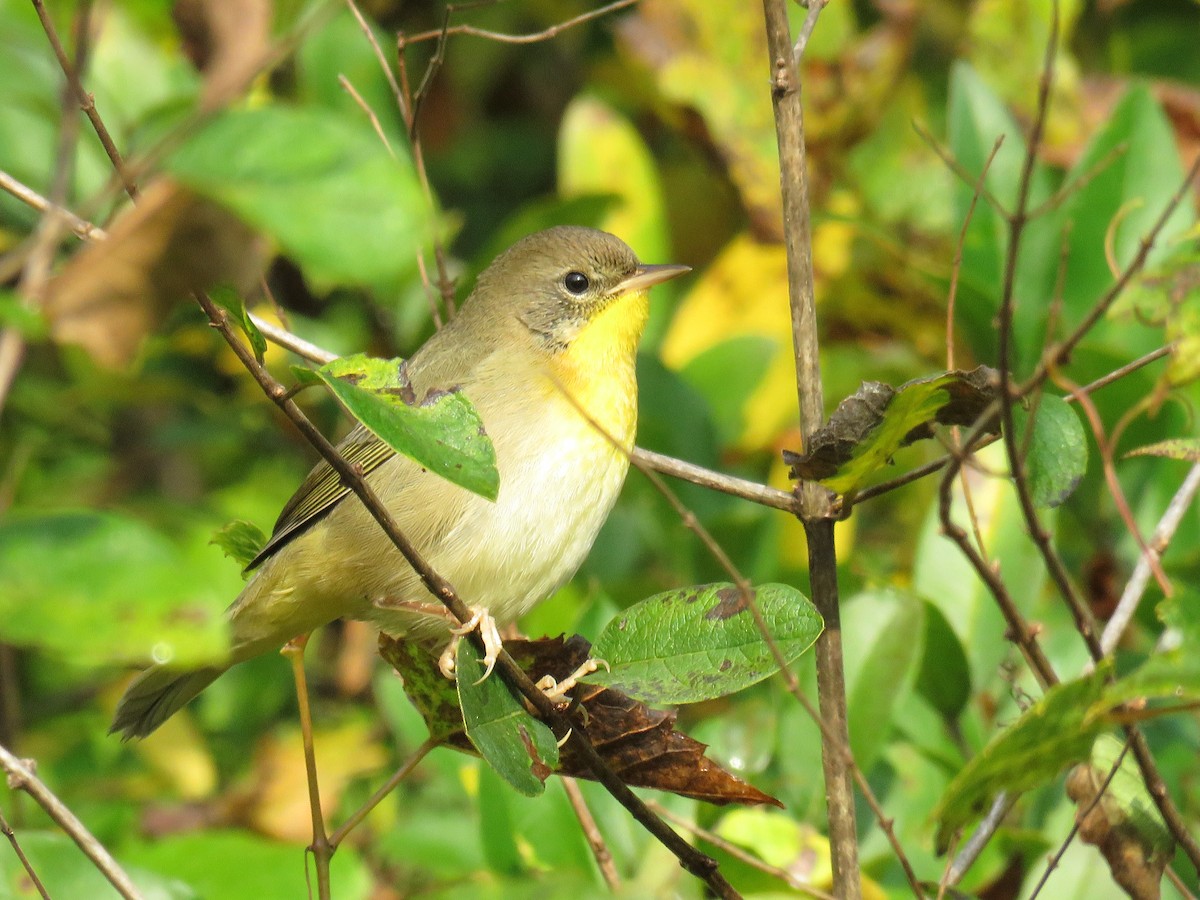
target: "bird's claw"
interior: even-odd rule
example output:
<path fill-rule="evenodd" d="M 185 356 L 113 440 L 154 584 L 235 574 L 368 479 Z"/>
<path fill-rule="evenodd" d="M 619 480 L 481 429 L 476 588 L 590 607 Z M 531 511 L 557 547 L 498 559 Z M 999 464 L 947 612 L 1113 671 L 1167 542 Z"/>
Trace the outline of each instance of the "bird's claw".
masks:
<path fill-rule="evenodd" d="M 577 686 L 579 679 L 595 672 L 602 667 L 607 671 L 611 671 L 609 665 L 605 660 L 589 658 L 583 663 L 569 676 L 561 682 L 556 681 L 552 676 L 546 675 L 539 679 L 535 686 L 549 699 L 555 703 L 561 703 L 567 700 L 566 694 Z"/>
<path fill-rule="evenodd" d="M 452 638 L 438 660 L 439 671 L 448 679 L 452 680 L 456 679 L 456 656 L 458 644 L 462 637 L 477 629 L 483 641 L 485 652 L 481 661 L 484 665 L 484 674 L 475 684 L 482 683 L 492 672 L 503 646 L 496 622 L 485 607 L 471 607 L 471 618 L 461 625 L 450 629 Z"/>

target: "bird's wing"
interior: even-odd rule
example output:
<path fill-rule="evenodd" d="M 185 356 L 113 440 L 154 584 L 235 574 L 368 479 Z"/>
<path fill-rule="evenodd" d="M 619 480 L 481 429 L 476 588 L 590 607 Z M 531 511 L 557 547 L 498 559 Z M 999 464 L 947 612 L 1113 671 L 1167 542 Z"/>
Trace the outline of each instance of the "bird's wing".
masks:
<path fill-rule="evenodd" d="M 407 374 L 414 392 L 421 398 L 433 389 L 448 389 L 466 384 L 475 365 L 491 349 L 490 336 L 461 329 L 462 323 L 468 315 L 465 307 L 453 321 L 432 336 L 407 363 Z M 280 513 L 270 539 L 245 570 L 251 571 L 326 515 L 350 493 L 335 470 L 323 460 L 312 470 Z M 359 422 L 336 447 L 348 463 L 359 465 L 364 476 L 391 459 L 396 452 Z M 440 347 L 444 341 L 454 348 L 451 353 Z"/>
<path fill-rule="evenodd" d="M 281 511 L 269 541 L 247 567 L 247 571 L 254 569 L 293 539 L 297 537 L 331 511 L 350 491 L 342 482 L 337 472 L 323 460 L 309 474 Z M 337 449 L 348 463 L 359 466 L 364 477 L 395 455 L 395 451 L 360 423 L 337 445 Z"/>

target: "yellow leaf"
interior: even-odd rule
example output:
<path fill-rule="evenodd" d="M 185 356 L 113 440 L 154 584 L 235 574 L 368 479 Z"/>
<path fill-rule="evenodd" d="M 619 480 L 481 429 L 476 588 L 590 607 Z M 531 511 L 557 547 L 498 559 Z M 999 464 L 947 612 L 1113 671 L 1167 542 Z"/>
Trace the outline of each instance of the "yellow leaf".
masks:
<path fill-rule="evenodd" d="M 758 335 L 776 339 L 790 347 L 791 331 L 787 289 L 786 253 L 782 245 L 756 242 L 747 232 L 734 238 L 698 278 L 693 278 L 693 287 L 680 304 L 662 345 L 662 357 L 665 364 L 675 369 L 681 368 L 701 353 L 732 337 Z"/>
<path fill-rule="evenodd" d="M 249 816 L 254 827 L 263 833 L 282 840 L 305 843 L 311 840 L 311 815 L 301 738 L 298 727 L 271 734 L 260 746 L 256 760 L 258 779 L 255 801 Z M 355 720 L 333 729 L 317 731 L 314 737 L 322 810 L 327 819 L 337 808 L 343 792 L 352 779 L 365 774 L 381 770 L 388 758 L 378 739 L 372 736 L 373 725 L 368 720 Z"/>

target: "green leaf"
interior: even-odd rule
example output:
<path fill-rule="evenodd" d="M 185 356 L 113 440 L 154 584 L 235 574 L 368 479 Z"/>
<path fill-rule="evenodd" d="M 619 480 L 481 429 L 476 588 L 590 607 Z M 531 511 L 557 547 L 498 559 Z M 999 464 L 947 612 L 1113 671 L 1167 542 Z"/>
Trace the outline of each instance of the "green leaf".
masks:
<path fill-rule="evenodd" d="M 890 737 L 891 726 L 899 701 L 910 691 L 917 676 L 922 656 L 922 640 L 925 630 L 924 604 L 913 595 L 898 591 L 884 590 L 859 594 L 846 600 L 843 618 L 848 719 L 852 747 L 856 762 L 864 772 L 869 772 Z"/>
<path fill-rule="evenodd" d="M 393 160 L 366 122 L 314 107 L 294 108 L 272 105 L 224 112 L 195 134 L 166 160 L 166 168 L 183 183 L 230 208 L 247 222 L 269 233 L 315 280 L 339 283 L 370 284 L 407 276 L 414 270 L 416 253 L 427 243 L 431 232 L 430 216 L 409 159 Z"/>
<path fill-rule="evenodd" d="M 37 645 L 88 664 L 142 662 L 148 659 L 169 660 L 185 667 L 221 659 L 229 648 L 222 611 L 228 598 L 221 598 L 207 565 L 190 566 L 179 548 L 138 520 L 112 513 L 80 512 L 45 514 L 12 514 L 0 523 L 0 636 L 11 643 Z"/>
<path fill-rule="evenodd" d="M 1069 765 L 1087 758 L 1096 738 L 1110 723 L 1096 705 L 1103 695 L 1110 672 L 1108 666 L 1102 666 L 1089 676 L 1052 687 L 1038 702 L 1019 717 L 1015 723 L 991 740 L 985 748 L 963 768 L 947 788 L 935 812 L 939 824 L 937 842 L 940 852 L 944 852 L 954 832 L 983 812 L 993 797 L 1002 791 L 1020 792 L 1037 787 L 1052 779 Z"/>
<path fill-rule="evenodd" d="M 917 545 L 913 573 L 913 590 L 939 609 L 960 641 L 968 661 L 972 687 L 976 692 L 1009 689 L 1000 684 L 1000 667 L 1012 646 L 995 638 L 1005 633 L 1007 624 L 991 593 L 957 546 L 944 535 L 936 503 L 928 510 Z M 1029 539 L 1020 503 L 1010 478 L 988 478 L 971 485 L 972 509 L 966 505 L 959 478 L 952 488 L 953 501 L 952 518 L 965 528 L 974 514 L 989 560 L 993 560 L 1019 609 L 1027 616 L 1034 615 L 1047 575 L 1036 547 Z M 999 442 L 979 452 L 980 465 L 995 472 L 1005 468 L 1004 447 Z M 1043 517 L 1043 526 L 1053 533 L 1056 526 L 1056 511 L 1048 511 Z"/>
<path fill-rule="evenodd" d="M 298 385 L 308 387 L 323 384 L 324 382 L 319 372 L 307 366 L 306 365 L 289 365 L 290 370 Z"/>
<path fill-rule="evenodd" d="M 225 525 L 214 534 L 211 543 L 220 547 L 227 557 L 231 558 L 244 568 L 250 564 L 266 544 L 268 536 L 256 525 L 248 521 L 239 519 Z"/>
<path fill-rule="evenodd" d="M 917 680 L 918 691 L 944 716 L 950 719 L 956 718 L 966 706 L 971 694 L 971 672 L 963 645 L 940 608 L 936 604 L 928 602 L 925 609 L 926 626 L 921 668 Z"/>
<path fill-rule="evenodd" d="M 352 415 L 392 448 L 459 486 L 492 500 L 498 496 L 499 479 L 493 445 L 484 430 L 483 423 L 468 398 L 457 389 L 433 393 L 419 400 L 414 395 L 401 361 L 376 359 L 359 354 L 334 360 L 318 369 L 317 373 Z"/>
<path fill-rule="evenodd" d="M 227 900 L 290 900 L 308 895 L 302 847 L 268 839 L 243 831 L 213 829 L 167 835 L 152 842 L 131 846 L 123 855 L 138 864 L 181 880 L 195 889 L 195 896 Z M 363 897 L 369 894 L 370 874 L 353 846 L 339 847 L 336 861 L 331 866 L 332 895 L 336 897 Z M 100 897 L 106 894 L 64 893 L 64 897 Z"/>
<path fill-rule="evenodd" d="M 680 373 L 681 377 L 707 399 L 712 411 L 712 418 L 722 440 L 727 444 L 734 444 L 746 428 L 747 410 L 747 398 L 753 394 L 765 375 L 777 350 L 777 342 L 761 335 L 744 335 L 726 340 L 711 347 L 690 360 Z"/>
<path fill-rule="evenodd" d="M 19 824 L 14 827 L 21 847 L 50 897 L 97 898 L 117 900 L 118 894 L 105 877 L 70 838 L 63 833 L 22 829 Z M 129 866 L 123 866 L 126 873 L 136 885 L 143 900 L 196 900 L 199 896 L 190 886 L 174 878 Z M 15 853 L 0 854 L 0 897 L 15 900 L 38 897 Z"/>
<path fill-rule="evenodd" d="M 267 341 L 251 318 L 245 306 L 244 300 L 238 292 L 225 287 L 218 287 L 210 290 L 210 296 L 213 301 L 227 312 L 234 322 L 243 332 L 246 336 L 257 361 L 262 364 L 267 348 Z"/>
<path fill-rule="evenodd" d="M 934 424 L 972 425 L 995 395 L 995 373 L 983 366 L 968 372 L 955 371 L 910 381 L 896 389 L 880 382 L 867 382 L 853 395 L 840 403 L 826 424 L 811 436 L 804 454 L 784 450 L 784 459 L 791 467 L 790 477 L 818 481 L 831 490 L 852 496 L 879 469 L 889 464 L 896 451 L 920 438 L 932 437 Z"/>
<path fill-rule="evenodd" d="M 538 796 L 545 790 L 545 781 L 558 765 L 558 749 L 556 739 L 548 727 L 528 714 L 500 677 L 494 673 L 485 678 L 480 654 L 471 640 L 461 640 L 458 646 L 456 661 L 458 692 L 467 734 L 473 745 L 498 774 L 518 792 L 527 796 Z"/>
<path fill-rule="evenodd" d="M 1073 225 L 1067 236 L 1070 277 L 1063 281 L 1064 326 L 1072 326 L 1089 312 L 1100 295 L 1116 280 L 1105 248 L 1109 242 L 1116 265 L 1125 267 L 1138 252 L 1140 240 L 1147 234 L 1182 181 L 1184 173 L 1170 122 L 1147 85 L 1135 85 L 1124 95 L 1109 116 L 1104 128 L 1093 137 L 1068 174 L 1067 182 L 1081 182 L 1080 189 L 1072 194 L 1063 210 Z M 1165 227 L 1149 260 L 1153 266 L 1172 250 L 1173 239 L 1196 219 L 1189 202 L 1178 205 Z M 1142 351 L 1129 346 L 1131 331 L 1127 323 L 1108 323 L 1107 342 L 1123 348 L 1128 357 Z"/>
<path fill-rule="evenodd" d="M 1077 413 L 1064 399 L 1051 395 L 1043 395 L 1032 414 L 1018 407 L 1014 412 L 1018 446 L 1025 451 L 1024 470 L 1034 502 L 1040 507 L 1057 507 L 1069 498 L 1086 472 L 1088 454 L 1086 436 Z"/>
<path fill-rule="evenodd" d="M 969 182 L 956 178 L 954 222 L 966 222 L 974 193 L 974 180 L 982 173 L 998 137 L 1004 139 L 989 168 L 983 186 L 1006 210 L 1013 207 L 1026 150 L 1022 127 L 1015 121 L 1004 103 L 967 63 L 955 63 L 951 73 L 947 127 L 949 148 L 953 157 L 968 174 Z M 962 325 L 978 359 L 995 359 L 995 315 L 998 310 L 1008 243 L 1008 223 L 1004 214 L 985 199 L 979 198 L 964 235 L 958 308 Z M 1059 218 L 1051 213 L 1027 222 L 1017 265 L 1014 296 L 1022 299 L 1014 321 L 1018 372 L 1041 351 L 1041 336 L 1045 326 L 1044 298 L 1053 297 L 1061 238 Z M 1037 206 L 1050 196 L 1052 184 L 1046 167 L 1035 165 L 1030 192 L 1030 206 Z"/>
<path fill-rule="evenodd" d="M 631 606 L 608 624 L 594 645 L 592 656 L 606 661 L 612 668 L 588 676 L 586 681 L 611 687 L 646 702 L 670 704 L 699 702 L 733 693 L 769 677 L 778 667 L 737 587 L 726 582 L 679 589 L 659 594 Z M 784 659 L 791 662 L 811 646 L 824 627 L 820 616 L 806 597 L 793 587 L 780 584 L 766 584 L 753 589 L 755 602 Z"/>
<path fill-rule="evenodd" d="M 0 328 L 13 328 L 27 339 L 39 340 L 49 335 L 49 326 L 41 312 L 25 303 L 14 293 L 0 289 Z"/>
<path fill-rule="evenodd" d="M 1157 456 L 1196 463 L 1200 463 L 1200 438 L 1188 438 L 1186 439 L 1171 439 L 1158 442 L 1138 448 L 1127 453 L 1125 457 L 1146 456 Z"/>

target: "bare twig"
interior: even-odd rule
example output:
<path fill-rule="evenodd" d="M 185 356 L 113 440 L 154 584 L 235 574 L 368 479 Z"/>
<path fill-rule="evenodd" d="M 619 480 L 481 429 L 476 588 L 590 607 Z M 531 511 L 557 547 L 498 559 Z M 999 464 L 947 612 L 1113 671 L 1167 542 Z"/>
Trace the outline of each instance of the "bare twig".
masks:
<path fill-rule="evenodd" d="M 111 135 L 108 131 L 95 106 L 94 97 L 83 88 L 79 74 L 82 67 L 78 58 L 74 64 L 66 55 L 53 23 L 41 0 L 31 0 L 50 44 L 67 79 L 68 84 L 81 109 L 88 118 L 123 185 L 124 189 L 131 198 L 136 197 L 137 188 L 126 169 L 125 163 Z"/>
<path fill-rule="evenodd" d="M 84 240 L 100 239 L 106 236 L 104 230 L 61 207 L 57 207 L 36 191 L 13 178 L 9 173 L 0 169 L 0 188 L 14 197 L 36 210 L 43 212 L 54 209 L 57 215 L 65 221 L 67 225 L 76 236 Z"/>
<path fill-rule="evenodd" d="M 267 394 L 338 474 L 343 484 L 357 497 L 418 575 L 426 588 L 460 622 L 467 622 L 472 614 L 450 583 L 436 573 L 416 548 L 400 530 L 390 513 L 367 483 L 358 467 L 349 464 L 288 396 L 288 390 L 261 365 L 234 332 L 226 312 L 202 294 L 197 294 L 197 301 L 242 363 Z M 718 870 L 716 862 L 693 848 L 652 812 L 606 764 L 586 737 L 584 728 L 573 724 L 534 684 L 506 651 L 501 650 L 496 667 L 508 684 L 521 693 L 560 739 L 572 740 L 595 777 L 648 831 L 674 854 L 686 870 L 702 880 L 720 897 L 737 897 L 736 893 Z M 470 639 L 479 640 L 478 632 L 472 632 Z"/>
<path fill-rule="evenodd" d="M 572 808 L 578 818 L 583 833 L 603 878 L 610 891 L 617 892 L 621 887 L 621 879 L 613 860 L 612 855 L 577 783 L 573 777 L 563 775 L 560 779 Z"/>
<path fill-rule="evenodd" d="M 339 85 L 347 92 L 368 118 L 371 126 L 393 160 L 397 159 L 396 153 L 382 128 L 378 116 L 345 75 L 339 73 L 338 78 Z"/>
<path fill-rule="evenodd" d="M 771 89 L 779 158 L 792 336 L 794 346 L 802 441 L 806 447 L 825 416 L 813 284 L 813 269 L 803 107 L 799 75 L 794 56 L 785 0 L 763 0 L 771 80 Z M 841 748 L 849 746 L 833 514 L 829 494 L 814 481 L 798 484 L 802 519 L 808 546 L 812 600 L 826 623 L 815 647 L 820 714 L 830 730 L 822 730 L 822 756 L 831 849 L 834 893 L 844 900 L 858 900 L 861 896 L 852 771 L 846 764 Z"/>
<path fill-rule="evenodd" d="M 927 144 L 949 169 L 967 185 L 973 185 L 978 177 L 967 171 L 948 149 L 941 145 L 931 133 L 920 123 L 914 120 L 913 127 L 916 132 Z M 983 181 L 980 186 L 980 194 L 999 216 L 1008 221 L 1010 216 L 1009 212 Z"/>
<path fill-rule="evenodd" d="M 820 14 L 830 0 L 807 0 L 808 11 L 793 47 L 792 56 L 794 64 L 799 66 L 802 61 L 808 43 L 813 33 Z"/>
<path fill-rule="evenodd" d="M 380 68 L 383 72 L 392 90 L 394 98 L 405 122 L 409 121 L 410 117 L 408 104 L 405 95 L 401 90 L 391 66 L 388 62 L 370 26 L 362 14 L 354 0 L 346 0 L 346 4 L 366 38 L 374 53 Z"/>
<path fill-rule="evenodd" d="M 8 786 L 14 790 L 21 790 L 30 795 L 38 804 L 63 830 L 92 862 L 97 869 L 125 900 L 142 900 L 142 894 L 123 869 L 66 805 L 35 775 L 32 764 L 15 756 L 6 748 L 0 745 L 0 766 L 7 774 Z"/>
<path fill-rule="evenodd" d="M 20 844 L 14 831 L 4 816 L 0 812 L 0 831 L 8 840 L 28 877 L 43 900 L 50 900 L 50 896 L 44 886 Z"/>
<path fill-rule="evenodd" d="M 1165 550 L 1200 488 L 1200 463 L 1190 469 L 1182 484 L 1169 503 L 1147 546 L 1140 557 L 1100 638 L 1101 649 L 1107 655 L 1113 652 L 1137 610 L 1150 578 L 1153 566 L 1151 557 L 1159 558 Z"/>
<path fill-rule="evenodd" d="M 313 854 L 317 875 L 317 891 L 319 900 L 331 900 L 330 863 L 334 850 L 328 839 L 321 804 L 313 734 L 311 710 L 303 658 L 309 635 L 302 635 L 291 640 L 279 651 L 290 663 L 298 705 L 313 835 L 313 839 L 308 849 Z"/>
<path fill-rule="evenodd" d="M 437 743 L 432 737 L 426 739 L 402 764 L 384 784 L 329 837 L 329 844 L 335 852 L 347 835 L 364 820 L 371 811 L 402 782 L 431 751 L 437 747 Z"/>
<path fill-rule="evenodd" d="M 967 454 L 972 452 L 976 441 L 982 434 L 986 425 L 996 414 L 997 403 L 993 403 L 967 435 L 963 443 L 962 454 L 950 460 L 939 485 L 939 516 L 943 534 L 955 542 L 994 598 L 1008 626 L 1006 637 L 1017 645 L 1043 689 L 1057 683 L 1057 676 L 1037 641 L 1036 633 L 1028 624 L 1009 593 L 998 571 L 985 560 L 972 544 L 965 530 L 953 520 L 952 503 L 954 482 Z"/>
<path fill-rule="evenodd" d="M 1089 804 L 1078 811 L 1070 829 L 1058 848 L 1048 861 L 1042 875 L 1029 896 L 1029 900 L 1037 898 L 1077 834 L 1082 823 L 1092 811 L 1101 801 L 1119 770 L 1130 748 L 1128 740 Z"/>
<path fill-rule="evenodd" d="M 1146 234 L 1140 239 L 1137 252 L 1115 281 L 1083 318 L 1070 335 L 1047 351 L 1032 375 L 1016 391 L 1017 396 L 1025 396 L 1038 388 L 1049 376 L 1050 369 L 1065 364 L 1079 343 L 1108 311 L 1136 275 L 1144 268 L 1150 252 L 1163 229 L 1190 191 L 1200 169 L 1200 157 L 1197 157 L 1185 175 L 1176 191 L 1168 201 L 1157 219 Z"/>
<path fill-rule="evenodd" d="M 1157 555 L 1152 553 L 1141 533 L 1120 483 L 1115 466 L 1114 455 L 1118 434 L 1106 435 L 1099 411 L 1089 396 L 1083 393 L 1082 389 L 1060 372 L 1053 372 L 1052 376 L 1058 384 L 1068 390 L 1083 411 L 1096 441 L 1106 482 L 1115 507 L 1127 530 L 1138 546 L 1144 560 L 1148 560 L 1157 581 L 1165 596 L 1170 597 L 1173 592 L 1169 579 L 1159 564 Z"/>
<path fill-rule="evenodd" d="M 942 882 L 947 885 L 957 884 L 976 861 L 987 845 L 1000 825 L 1015 805 L 1017 797 L 1001 791 L 994 800 L 991 807 L 970 838 L 965 842 L 954 858 Z"/>
<path fill-rule="evenodd" d="M 573 27 L 604 16 L 623 8 L 631 6 L 638 0 L 614 0 L 616 1 L 556 24 L 538 32 L 519 35 L 508 34 L 484 30 L 468 24 L 464 24 L 423 32 L 405 38 L 406 42 L 410 44 L 442 39 L 446 36 L 465 35 L 483 38 L 501 43 L 512 44 L 531 44 L 554 38 L 559 34 Z M 454 7 L 447 7 L 450 12 Z"/>
<path fill-rule="evenodd" d="M 691 483 L 779 510 L 795 513 L 798 506 L 796 496 L 792 493 L 744 479 L 707 469 L 698 465 L 642 448 L 635 447 L 632 453 L 633 461 L 661 473 L 687 481 Z"/>
<path fill-rule="evenodd" d="M 833 896 L 805 882 L 791 872 L 769 864 L 753 854 L 689 820 L 677 815 L 655 801 L 651 801 L 648 805 L 661 816 L 757 870 L 779 879 L 792 888 L 818 900 L 836 900 Z"/>

